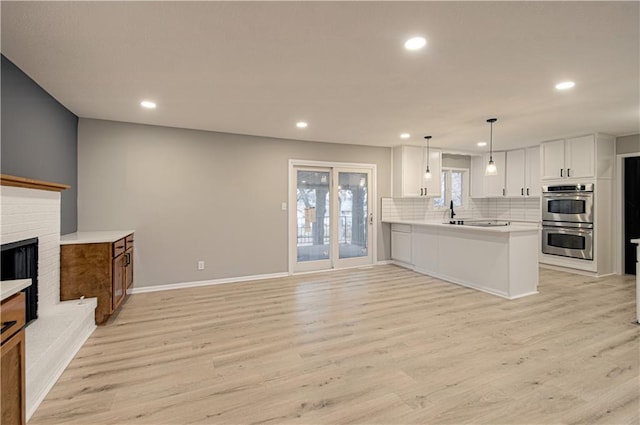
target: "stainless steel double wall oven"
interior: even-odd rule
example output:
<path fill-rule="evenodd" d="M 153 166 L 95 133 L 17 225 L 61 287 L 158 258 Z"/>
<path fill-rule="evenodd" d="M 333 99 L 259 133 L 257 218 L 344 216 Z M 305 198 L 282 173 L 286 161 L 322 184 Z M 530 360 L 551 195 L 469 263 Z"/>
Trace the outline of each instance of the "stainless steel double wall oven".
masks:
<path fill-rule="evenodd" d="M 556 255 L 587 260 L 593 260 L 593 233 L 594 211 L 594 184 L 574 184 L 567 185 L 543 186 L 542 218 L 543 222 L 542 239 L 542 253 Z"/>

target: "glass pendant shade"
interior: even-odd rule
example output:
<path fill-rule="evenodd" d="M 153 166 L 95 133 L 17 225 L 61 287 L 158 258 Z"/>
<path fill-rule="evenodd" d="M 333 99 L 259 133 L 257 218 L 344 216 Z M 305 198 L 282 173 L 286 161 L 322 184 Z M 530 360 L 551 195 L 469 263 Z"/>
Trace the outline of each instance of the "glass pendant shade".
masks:
<path fill-rule="evenodd" d="M 432 175 L 429 169 L 429 167 L 427 167 L 425 174 L 425 178 L 427 179 L 431 179 L 432 177 Z"/>
<path fill-rule="evenodd" d="M 488 164 L 485 171 L 485 176 L 493 176 L 497 175 L 497 168 L 494 161 L 491 159 Z"/>

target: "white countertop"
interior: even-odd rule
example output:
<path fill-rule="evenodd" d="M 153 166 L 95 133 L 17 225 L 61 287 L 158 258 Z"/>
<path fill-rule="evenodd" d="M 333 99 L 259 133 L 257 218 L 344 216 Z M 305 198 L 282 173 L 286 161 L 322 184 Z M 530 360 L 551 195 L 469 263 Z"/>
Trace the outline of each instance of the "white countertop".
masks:
<path fill-rule="evenodd" d="M 630 240 L 631 243 L 638 244 L 640 245 L 640 239 L 634 239 Z"/>
<path fill-rule="evenodd" d="M 14 280 L 4 281 L 0 282 L 0 300 L 4 300 L 17 293 L 23 289 L 31 285 L 32 283 L 31 279 L 20 279 L 18 280 Z"/>
<path fill-rule="evenodd" d="M 537 231 L 540 227 L 539 223 L 511 223 L 510 225 L 490 227 L 482 227 L 467 225 L 455 225 L 439 222 L 415 220 L 386 220 L 382 222 L 397 224 L 415 225 L 433 227 L 445 228 L 453 230 L 475 231 L 479 232 L 498 233 L 505 233 L 526 232 Z"/>
<path fill-rule="evenodd" d="M 97 231 L 79 232 L 68 234 L 61 236 L 60 241 L 61 245 L 79 244 L 98 243 L 111 243 L 123 238 L 133 233 L 133 230 L 116 230 L 114 231 Z"/>

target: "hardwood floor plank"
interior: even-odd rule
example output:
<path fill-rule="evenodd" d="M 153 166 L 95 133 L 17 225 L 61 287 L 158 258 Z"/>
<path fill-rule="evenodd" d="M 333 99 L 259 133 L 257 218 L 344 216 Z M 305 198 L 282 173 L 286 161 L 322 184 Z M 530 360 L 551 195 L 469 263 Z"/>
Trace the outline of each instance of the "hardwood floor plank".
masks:
<path fill-rule="evenodd" d="M 634 282 L 632 277 L 610 276 L 600 280 L 541 268 L 539 295 L 509 301 L 394 266 L 378 266 L 241 283 L 132 295 L 107 325 L 96 329 L 31 419 L 30 425 L 61 424 L 398 424 L 570 424 L 579 423 L 638 424 L 640 326 L 634 323 Z"/>

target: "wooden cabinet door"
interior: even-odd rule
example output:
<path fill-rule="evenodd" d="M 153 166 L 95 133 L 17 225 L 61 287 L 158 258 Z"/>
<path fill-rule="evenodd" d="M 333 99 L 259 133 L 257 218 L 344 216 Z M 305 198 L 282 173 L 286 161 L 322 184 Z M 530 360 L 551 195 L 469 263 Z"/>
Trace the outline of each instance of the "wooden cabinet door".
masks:
<path fill-rule="evenodd" d="M 25 395 L 25 331 L 21 330 L 2 345 L 1 349 L 0 392 L 1 419 L 0 423 L 4 425 L 22 425 L 26 423 Z"/>
<path fill-rule="evenodd" d="M 573 178 L 590 178 L 594 176 L 595 164 L 595 143 L 593 135 L 587 135 L 566 140 L 566 158 L 565 163 L 567 170 L 566 177 Z"/>
<path fill-rule="evenodd" d="M 134 259 L 134 252 L 132 247 L 125 252 L 126 259 L 125 282 L 125 291 L 131 287 L 133 283 L 133 279 L 134 265 L 133 267 Z"/>
<path fill-rule="evenodd" d="M 126 256 L 122 254 L 112 260 L 113 267 L 112 282 L 112 310 L 115 310 L 120 304 L 123 300 L 125 296 L 125 281 L 125 272 Z"/>
<path fill-rule="evenodd" d="M 520 197 L 526 195 L 525 184 L 525 151 L 523 148 L 518 150 L 508 151 L 506 154 L 506 196 L 511 197 Z"/>
<path fill-rule="evenodd" d="M 558 140 L 541 143 L 541 157 L 542 165 L 541 169 L 542 173 L 541 179 L 558 179 L 566 176 L 565 161 L 565 140 Z"/>

